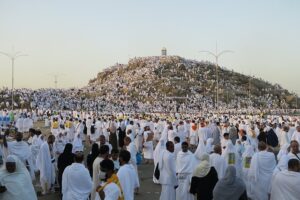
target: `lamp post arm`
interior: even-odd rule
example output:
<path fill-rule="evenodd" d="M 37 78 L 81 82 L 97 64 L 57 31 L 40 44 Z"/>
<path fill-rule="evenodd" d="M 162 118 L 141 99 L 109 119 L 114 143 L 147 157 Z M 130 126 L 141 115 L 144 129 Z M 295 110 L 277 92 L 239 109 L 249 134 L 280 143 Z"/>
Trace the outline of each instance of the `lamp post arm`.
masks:
<path fill-rule="evenodd" d="M 21 54 L 19 55 L 15 55 L 14 59 L 15 57 L 15 59 L 19 57 L 25 56 L 29 56 L 25 54 Z"/>
<path fill-rule="evenodd" d="M 226 53 L 235 53 L 233 51 L 229 50 L 225 50 L 223 51 L 219 53 L 218 53 L 217 57 L 218 57 Z"/>
<path fill-rule="evenodd" d="M 13 56 L 7 53 L 1 52 L 0 53 L 0 54 L 4 55 L 10 58 L 11 60 Z"/>
<path fill-rule="evenodd" d="M 199 51 L 199 53 L 207 53 L 215 57 L 219 56 L 209 51 Z"/>

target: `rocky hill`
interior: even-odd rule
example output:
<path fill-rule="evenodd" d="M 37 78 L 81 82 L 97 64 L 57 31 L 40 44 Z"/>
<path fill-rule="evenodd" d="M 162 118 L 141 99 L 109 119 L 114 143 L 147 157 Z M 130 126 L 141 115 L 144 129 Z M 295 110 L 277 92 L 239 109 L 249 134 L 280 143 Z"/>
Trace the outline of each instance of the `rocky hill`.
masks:
<path fill-rule="evenodd" d="M 177 56 L 156 56 L 154 57 L 143 57 L 130 59 L 128 64 L 117 64 L 107 68 L 98 74 L 96 78 L 90 80 L 88 85 L 82 88 L 60 89 L 40 89 L 36 90 L 26 89 L 16 89 L 14 93 L 14 108 L 28 108 L 76 110 L 83 110 L 96 111 L 104 113 L 121 112 L 184 112 L 213 111 L 216 106 L 216 67 L 213 63 L 190 60 Z M 260 109 L 279 109 L 298 108 L 297 103 L 299 98 L 277 84 L 272 84 L 258 78 L 251 77 L 222 68 L 218 66 L 219 88 L 219 111 L 226 111 L 247 110 L 253 112 L 260 112 Z M 7 87 L 0 89 L 0 109 L 11 108 L 11 92 Z"/>
<path fill-rule="evenodd" d="M 209 105 L 214 106 L 216 101 L 216 67 L 213 63 L 190 60 L 177 56 L 157 56 L 153 57 L 142 57 L 130 59 L 128 64 L 117 64 L 98 73 L 97 77 L 91 80 L 87 88 L 92 88 L 90 95 L 105 96 L 109 96 L 118 98 L 125 100 L 137 101 L 151 105 L 165 102 L 174 103 L 191 104 L 199 108 Z M 295 98 L 288 90 L 284 89 L 278 84 L 272 84 L 259 78 L 250 77 L 224 68 L 218 67 L 219 83 L 219 106 L 230 108 L 255 107 L 272 108 L 290 108 L 295 107 Z"/>

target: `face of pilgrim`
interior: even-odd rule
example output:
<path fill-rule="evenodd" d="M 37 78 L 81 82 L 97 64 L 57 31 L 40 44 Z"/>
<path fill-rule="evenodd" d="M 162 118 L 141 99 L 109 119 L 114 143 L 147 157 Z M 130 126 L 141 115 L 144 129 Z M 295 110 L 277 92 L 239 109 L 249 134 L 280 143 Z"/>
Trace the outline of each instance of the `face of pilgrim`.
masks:
<path fill-rule="evenodd" d="M 182 150 L 183 152 L 187 152 L 188 150 L 188 145 L 184 145 L 186 144 L 182 145 Z"/>
<path fill-rule="evenodd" d="M 292 153 L 298 153 L 299 151 L 299 144 L 295 142 L 293 142 L 290 146 Z"/>
<path fill-rule="evenodd" d="M 9 173 L 12 173 L 16 171 L 16 164 L 13 162 L 7 162 L 6 164 L 6 168 Z"/>

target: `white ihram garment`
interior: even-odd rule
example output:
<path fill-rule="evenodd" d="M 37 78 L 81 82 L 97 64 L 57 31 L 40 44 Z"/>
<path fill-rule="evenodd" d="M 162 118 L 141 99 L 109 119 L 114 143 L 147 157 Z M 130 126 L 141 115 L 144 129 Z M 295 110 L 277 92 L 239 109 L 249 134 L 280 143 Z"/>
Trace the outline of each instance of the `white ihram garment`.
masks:
<path fill-rule="evenodd" d="M 73 163 L 73 164 L 67 167 L 66 168 L 63 173 L 62 182 L 62 188 L 63 200 L 84 200 L 88 199 L 89 195 L 92 191 L 93 187 L 92 181 L 88 170 L 87 170 L 83 164 L 77 163 Z"/>

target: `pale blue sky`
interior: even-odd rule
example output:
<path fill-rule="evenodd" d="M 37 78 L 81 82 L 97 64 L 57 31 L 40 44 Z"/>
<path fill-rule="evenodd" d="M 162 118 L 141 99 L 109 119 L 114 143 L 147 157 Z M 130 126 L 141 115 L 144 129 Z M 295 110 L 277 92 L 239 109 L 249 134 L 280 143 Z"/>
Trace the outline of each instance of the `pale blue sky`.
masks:
<path fill-rule="evenodd" d="M 95 0 L 91 1 L 77 0 L 0 0 L 0 51 L 9 52 L 12 47 L 29 55 L 16 61 L 16 87 L 38 88 L 45 87 L 54 87 L 54 74 L 60 74 L 58 87 L 80 87 L 86 85 L 89 79 L 94 78 L 100 70 L 117 62 L 126 63 L 130 57 L 159 55 L 161 48 L 165 46 L 168 50 L 168 54 L 181 56 L 193 59 L 214 61 L 209 55 L 197 53 L 201 50 L 214 51 L 216 40 L 220 49 L 230 49 L 236 53 L 224 55 L 220 60 L 220 65 L 236 71 L 261 77 L 273 83 L 279 83 L 284 87 L 300 94 L 299 77 L 300 71 L 300 0 L 294 0 L 208 0 L 204 1 L 200 0 L 111 0 L 107 1 Z M 11 66 L 9 60 L 5 57 L 0 55 L 0 86 L 11 86 Z"/>

